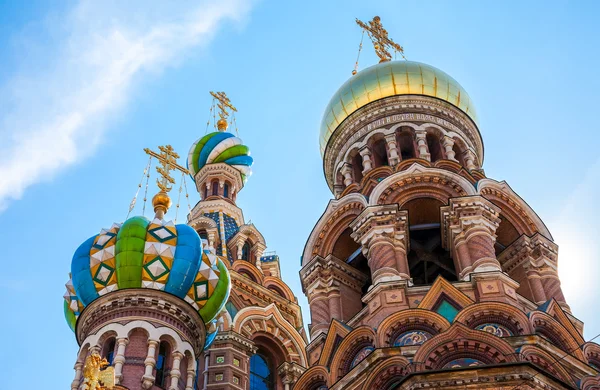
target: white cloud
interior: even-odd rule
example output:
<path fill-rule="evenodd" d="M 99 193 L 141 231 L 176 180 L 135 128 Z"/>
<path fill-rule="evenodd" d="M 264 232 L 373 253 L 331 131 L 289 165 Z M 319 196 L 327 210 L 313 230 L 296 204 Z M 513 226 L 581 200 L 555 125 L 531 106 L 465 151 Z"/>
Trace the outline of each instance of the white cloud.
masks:
<path fill-rule="evenodd" d="M 94 2 L 83 0 L 60 20 L 56 17 L 47 25 L 49 38 L 58 41 L 40 56 L 28 43 L 17 55 L 23 58 L 33 55 L 28 61 L 22 61 L 22 69 L 17 69 L 16 75 L 1 90 L 4 108 L 0 108 L 0 114 L 3 118 L 0 128 L 0 210 L 5 208 L 9 199 L 18 199 L 26 188 L 40 181 L 48 179 L 70 165 L 79 161 L 94 150 L 107 128 L 106 119 L 126 106 L 133 86 L 143 77 L 177 64 L 191 49 L 208 43 L 222 22 L 229 20 L 239 20 L 249 11 L 250 2 L 242 0 L 215 0 L 183 2 L 109 1 Z M 41 33 L 38 39 L 45 40 Z"/>

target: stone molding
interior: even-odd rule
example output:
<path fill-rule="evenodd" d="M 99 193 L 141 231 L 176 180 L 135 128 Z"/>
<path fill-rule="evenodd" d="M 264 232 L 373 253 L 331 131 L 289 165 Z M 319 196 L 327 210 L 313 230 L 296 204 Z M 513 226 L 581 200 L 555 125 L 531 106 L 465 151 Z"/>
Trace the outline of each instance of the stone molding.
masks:
<path fill-rule="evenodd" d="M 233 167 L 225 163 L 213 163 L 203 166 L 196 174 L 194 178 L 198 192 L 203 195 L 204 189 L 203 187 L 208 180 L 209 183 L 213 179 L 219 179 L 221 188 L 223 182 L 227 179 L 232 183 L 233 187 L 230 191 L 234 192 L 238 192 L 243 188 L 244 184 L 240 172 Z"/>
<path fill-rule="evenodd" d="M 307 293 L 314 288 L 322 287 L 333 282 L 326 281 L 334 280 L 340 283 L 344 284 L 353 289 L 360 289 L 366 280 L 366 276 L 354 268 L 332 255 L 330 255 L 325 258 L 316 255 L 312 260 L 301 269 L 300 274 L 304 293 Z"/>
<path fill-rule="evenodd" d="M 85 308 L 78 319 L 76 326 L 77 341 L 81 345 L 88 336 L 95 333 L 104 326 L 111 323 L 141 320 L 158 324 L 171 328 L 192 345 L 197 357 L 200 353 L 204 345 L 206 334 L 204 322 L 197 311 L 187 303 L 179 298 L 159 290 L 147 289 L 125 289 L 111 292 L 98 298 Z"/>
<path fill-rule="evenodd" d="M 334 177 L 334 171 L 342 151 L 345 153 L 352 145 L 374 130 L 399 125 L 412 125 L 424 130 L 429 127 L 435 127 L 449 133 L 451 132 L 463 135 L 468 142 L 469 146 L 475 150 L 480 166 L 483 161 L 483 143 L 479 132 L 476 126 L 468 116 L 451 104 L 432 97 L 413 95 L 400 95 L 385 98 L 362 107 L 350 115 L 334 132 L 328 142 L 324 156 L 324 171 L 329 188 L 333 189 Z"/>
<path fill-rule="evenodd" d="M 369 255 L 369 246 L 373 241 L 383 237 L 392 239 L 395 246 L 399 245 L 405 252 L 409 252 L 408 213 L 406 210 L 400 210 L 398 204 L 389 204 L 385 205 L 370 206 L 364 209 L 361 214 L 354 219 L 349 226 L 353 229 L 352 238 L 362 246 L 365 256 Z"/>
<path fill-rule="evenodd" d="M 526 268 L 539 268 L 547 266 L 557 270 L 558 250 L 558 246 L 549 239 L 538 233 L 530 237 L 525 235 L 520 237 L 504 250 L 498 257 L 499 262 L 501 263 L 504 271 L 509 273 L 514 270 L 522 266 Z"/>
<path fill-rule="evenodd" d="M 211 199 L 209 200 L 202 200 L 195 205 L 188 217 L 187 221 L 188 225 L 192 225 L 201 217 L 205 217 L 204 213 L 218 212 L 222 212 L 233 218 L 239 226 L 244 225 L 244 219 L 242 210 L 235 205 L 224 199 Z"/>

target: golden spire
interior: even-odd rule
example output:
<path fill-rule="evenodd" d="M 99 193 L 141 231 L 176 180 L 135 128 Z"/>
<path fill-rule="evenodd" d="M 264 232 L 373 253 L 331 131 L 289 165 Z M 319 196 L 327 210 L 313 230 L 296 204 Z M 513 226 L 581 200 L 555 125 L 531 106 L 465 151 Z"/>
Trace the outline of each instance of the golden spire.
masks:
<path fill-rule="evenodd" d="M 380 59 L 380 62 L 391 61 L 392 56 L 388 49 L 392 49 L 397 52 L 398 52 L 405 58 L 403 54 L 404 52 L 402 47 L 389 38 L 387 30 L 383 28 L 379 16 L 375 16 L 372 21 L 369 21 L 368 24 L 356 19 L 356 23 L 368 34 L 374 46 L 376 53 Z"/>
<path fill-rule="evenodd" d="M 157 172 L 161 175 L 161 178 L 157 179 L 157 185 L 161 191 L 154 196 L 152 201 L 157 218 L 162 219 L 162 218 L 172 203 L 167 193 L 172 190 L 172 184 L 176 183 L 169 173 L 173 170 L 178 170 L 187 174 L 191 174 L 189 170 L 177 164 L 177 160 L 180 156 L 176 153 L 171 145 L 167 145 L 165 146 L 159 146 L 160 153 L 157 153 L 147 148 L 143 149 L 147 154 L 157 159 L 161 165 L 156 168 Z"/>
<path fill-rule="evenodd" d="M 217 127 L 219 131 L 223 132 L 227 129 L 228 125 L 227 119 L 229 115 L 229 109 L 233 111 L 233 112 L 237 112 L 237 109 L 230 103 L 230 99 L 226 96 L 225 92 L 216 92 L 210 91 L 210 94 L 219 102 L 217 105 L 220 110 L 219 115 L 220 119 L 217 123 Z"/>

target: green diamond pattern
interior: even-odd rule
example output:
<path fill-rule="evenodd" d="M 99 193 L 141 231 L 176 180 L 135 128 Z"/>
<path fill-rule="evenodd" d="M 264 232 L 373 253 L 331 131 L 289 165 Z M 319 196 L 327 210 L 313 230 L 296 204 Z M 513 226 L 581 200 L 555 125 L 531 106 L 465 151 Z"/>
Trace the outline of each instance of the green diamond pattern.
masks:
<path fill-rule="evenodd" d="M 96 272 L 93 278 L 94 281 L 104 286 L 107 286 L 108 282 L 111 278 L 114 272 L 114 269 L 102 262 L 96 271 Z"/>
<path fill-rule="evenodd" d="M 160 256 L 158 256 L 146 264 L 144 268 L 150 277 L 155 281 L 163 276 L 169 272 L 169 268 Z"/>
<path fill-rule="evenodd" d="M 202 301 L 207 299 L 208 297 L 208 281 L 199 281 L 201 282 L 196 282 L 193 284 L 194 292 L 194 296 L 196 301 Z"/>
<path fill-rule="evenodd" d="M 176 237 L 176 235 L 172 233 L 166 228 L 162 226 L 156 228 L 148 230 L 149 234 L 156 239 L 161 243 L 167 241 Z"/>

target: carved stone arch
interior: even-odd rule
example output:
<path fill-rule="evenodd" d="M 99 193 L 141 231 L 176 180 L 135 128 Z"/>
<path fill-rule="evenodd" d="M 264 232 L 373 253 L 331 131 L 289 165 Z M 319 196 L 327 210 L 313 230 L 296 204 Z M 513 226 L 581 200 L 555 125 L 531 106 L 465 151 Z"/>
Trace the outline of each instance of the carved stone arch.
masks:
<path fill-rule="evenodd" d="M 485 364 L 497 364 L 516 361 L 513 348 L 505 341 L 497 337 L 487 333 L 470 329 L 460 323 L 454 323 L 448 331 L 437 335 L 425 342 L 420 348 L 415 355 L 413 361 L 419 365 L 423 370 L 438 369 L 442 369 L 450 362 L 456 359 L 465 358 L 475 359 Z"/>
<path fill-rule="evenodd" d="M 455 173 L 437 168 L 428 168 L 416 163 L 404 171 L 396 173 L 381 181 L 373 191 L 369 199 L 369 205 L 396 203 L 402 204 L 410 200 L 420 197 L 431 197 L 437 199 L 446 204 L 450 198 L 473 195 L 477 195 L 475 189 L 471 183 L 463 177 Z"/>
<path fill-rule="evenodd" d="M 361 188 L 361 193 L 368 196 L 374 188 L 378 185 L 380 181 L 389 176 L 393 174 L 393 169 L 389 166 L 380 166 L 382 167 L 375 168 L 366 173 L 363 178 L 360 184 Z"/>
<path fill-rule="evenodd" d="M 586 377 L 582 379 L 579 385 L 581 390 L 600 390 L 600 375 L 596 375 L 598 376 L 592 376 Z"/>
<path fill-rule="evenodd" d="M 263 236 L 254 225 L 255 224 L 245 224 L 241 226 L 240 225 L 239 232 L 247 237 L 253 245 L 257 243 L 263 244 L 266 248 L 266 242 Z"/>
<path fill-rule="evenodd" d="M 556 364 L 556 358 L 540 348 L 534 345 L 526 345 L 518 349 L 522 360 L 528 361 L 548 372 L 567 383 L 574 384 L 573 379 L 567 370 L 560 364 Z"/>
<path fill-rule="evenodd" d="M 271 335 L 281 346 L 286 354 L 285 361 L 297 363 L 305 367 L 307 366 L 307 359 L 305 350 L 306 344 L 296 329 L 282 315 L 278 309 L 273 303 L 265 307 L 245 307 L 238 312 L 234 320 L 233 330 L 247 338 L 252 339 L 259 333 Z"/>
<path fill-rule="evenodd" d="M 354 360 L 361 351 L 366 348 L 375 349 L 375 345 L 376 335 L 372 328 L 366 326 L 362 326 L 355 329 L 345 337 L 338 347 L 332 360 L 330 370 L 332 382 L 335 382 L 348 373 L 353 366 L 353 363 L 358 364 Z"/>
<path fill-rule="evenodd" d="M 191 225 L 191 227 L 197 231 L 203 229 L 217 229 L 218 227 L 216 222 L 212 219 L 208 217 L 204 216 L 200 216 L 195 218 L 194 217 L 194 221 Z"/>
<path fill-rule="evenodd" d="M 434 311 L 415 308 L 416 309 L 409 309 L 397 312 L 388 317 L 379 324 L 377 331 L 377 338 L 376 347 L 381 348 L 394 346 L 394 341 L 400 336 L 408 332 L 426 332 L 432 336 L 434 336 L 445 331 L 450 327 L 450 323 L 442 316 Z"/>
<path fill-rule="evenodd" d="M 480 180 L 477 184 L 477 193 L 481 195 L 493 203 L 501 209 L 501 214 L 514 225 L 520 235 L 525 234 L 531 236 L 537 232 L 553 241 L 551 233 L 541 219 L 529 205 L 504 181 L 499 182 L 492 179 L 487 178 Z"/>
<path fill-rule="evenodd" d="M 378 364 L 373 367 L 362 388 L 364 390 L 372 390 L 374 389 L 383 390 L 394 389 L 398 381 L 410 373 L 410 362 L 403 356 L 398 355 L 383 360 Z"/>
<path fill-rule="evenodd" d="M 264 276 L 256 266 L 248 261 L 242 260 L 236 260 L 231 264 L 231 269 L 241 275 L 247 277 L 251 280 L 256 283 L 262 284 Z"/>
<path fill-rule="evenodd" d="M 330 201 L 325 211 L 313 229 L 305 246 L 302 259 L 302 266 L 307 264 L 317 255 L 324 257 L 328 254 L 327 249 L 331 250 L 336 238 L 344 229 L 339 230 L 341 220 L 348 222 L 358 216 L 367 205 L 367 201 L 363 195 L 356 193 L 346 195 L 339 199 L 335 199 Z"/>
<path fill-rule="evenodd" d="M 268 289 L 276 288 L 274 291 L 276 292 L 284 298 L 290 301 L 294 301 L 294 294 L 287 284 L 285 284 L 280 278 L 268 276 L 264 278 L 262 285 Z"/>
<path fill-rule="evenodd" d="M 585 360 L 583 353 L 579 345 L 580 345 L 563 325 L 549 314 L 537 310 L 529 313 L 529 320 L 535 334 L 538 334 L 544 337 L 554 345 L 564 351 L 572 354 L 581 360 Z"/>
<path fill-rule="evenodd" d="M 533 329 L 527 316 L 519 309 L 511 305 L 500 302 L 485 302 L 470 305 L 459 312 L 455 318 L 455 322 L 459 322 L 464 324 L 469 328 L 474 329 L 484 324 L 496 324 L 509 330 L 513 336 L 532 334 Z"/>
<path fill-rule="evenodd" d="M 583 346 L 582 350 L 585 357 L 588 363 L 593 366 L 596 370 L 600 371 L 600 345 L 596 343 L 592 342 L 588 342 Z"/>
<path fill-rule="evenodd" d="M 414 136 L 416 132 L 416 131 L 422 129 L 422 125 L 419 125 L 413 122 L 401 122 L 396 124 L 389 128 L 390 133 L 391 132 L 401 132 L 406 130 L 410 131 Z"/>
<path fill-rule="evenodd" d="M 303 373 L 294 386 L 295 389 L 306 390 L 315 390 L 319 389 L 323 386 L 329 387 L 331 384 L 329 372 L 326 367 L 320 365 L 316 365 L 311 367 Z"/>

